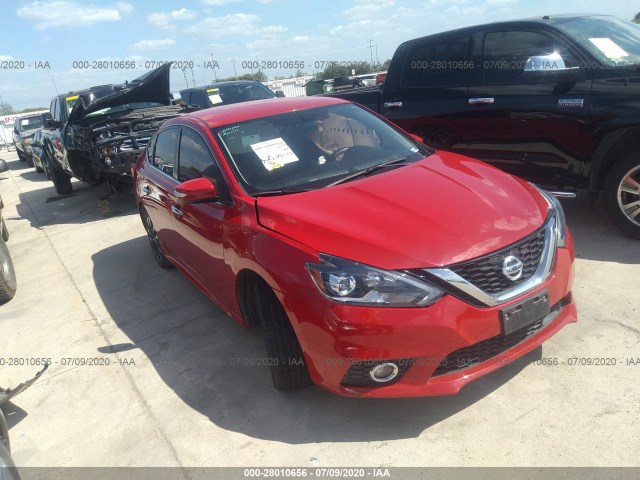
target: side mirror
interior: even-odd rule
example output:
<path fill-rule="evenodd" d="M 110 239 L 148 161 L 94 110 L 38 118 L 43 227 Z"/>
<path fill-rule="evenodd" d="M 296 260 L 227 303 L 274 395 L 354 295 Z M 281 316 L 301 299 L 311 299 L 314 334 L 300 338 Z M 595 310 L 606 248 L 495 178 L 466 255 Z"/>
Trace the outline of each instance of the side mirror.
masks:
<path fill-rule="evenodd" d="M 217 194 L 213 184 L 208 178 L 196 178 L 182 183 L 177 186 L 174 193 L 178 203 L 183 204 L 189 204 L 215 200 Z"/>
<path fill-rule="evenodd" d="M 57 121 L 52 118 L 46 118 L 43 123 L 44 128 L 49 129 L 53 129 L 60 128 L 61 126 L 61 122 Z"/>
<path fill-rule="evenodd" d="M 525 64 L 524 71 L 524 78 L 537 78 L 562 81 L 566 82 L 571 81 L 578 81 L 580 74 L 580 67 L 568 68 L 563 59 L 559 53 L 554 52 L 553 54 L 533 56 L 528 58 Z"/>
<path fill-rule="evenodd" d="M 276 96 L 276 97 L 281 98 L 285 97 L 285 95 L 283 91 L 282 90 L 278 90 L 275 92 Z"/>
<path fill-rule="evenodd" d="M 416 141 L 420 143 L 424 143 L 424 139 L 418 135 L 417 134 L 409 133 L 409 136 Z"/>
<path fill-rule="evenodd" d="M 8 165 L 6 161 L 2 159 L 0 159 L 0 173 L 2 173 L 8 171 Z"/>

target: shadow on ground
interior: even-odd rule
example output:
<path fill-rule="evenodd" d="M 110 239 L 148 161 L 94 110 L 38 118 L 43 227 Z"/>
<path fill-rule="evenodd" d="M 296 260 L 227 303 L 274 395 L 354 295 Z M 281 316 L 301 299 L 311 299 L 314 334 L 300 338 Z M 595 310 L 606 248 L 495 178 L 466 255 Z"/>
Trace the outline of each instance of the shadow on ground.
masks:
<path fill-rule="evenodd" d="M 291 394 L 280 394 L 273 389 L 268 367 L 244 367 L 233 365 L 233 359 L 244 358 L 249 359 L 264 358 L 265 352 L 260 330 L 244 330 L 218 309 L 180 274 L 174 270 L 163 270 L 156 266 L 145 236 L 103 249 L 92 257 L 94 265 L 93 274 L 97 289 L 115 324 L 131 339 L 132 343 L 101 347 L 100 352 L 130 352 L 139 348 L 151 362 L 163 381 L 190 407 L 206 416 L 218 426 L 258 438 L 294 444 L 314 442 L 387 440 L 416 437 L 431 426 L 472 405 L 508 381 L 529 363 L 540 358 L 542 349 L 535 350 L 516 365 L 510 365 L 468 385 L 458 396 L 409 399 L 357 399 L 340 397 L 315 387 Z M 134 378 L 140 388 L 144 389 L 145 378 Z"/>

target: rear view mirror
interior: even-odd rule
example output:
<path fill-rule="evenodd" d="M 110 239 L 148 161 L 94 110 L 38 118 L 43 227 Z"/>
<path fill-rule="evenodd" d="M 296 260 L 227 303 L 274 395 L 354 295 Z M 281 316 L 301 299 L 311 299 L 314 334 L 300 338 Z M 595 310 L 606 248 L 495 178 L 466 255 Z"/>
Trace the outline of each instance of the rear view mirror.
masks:
<path fill-rule="evenodd" d="M 216 197 L 216 191 L 212 182 L 208 179 L 203 177 L 185 181 L 177 186 L 174 193 L 178 203 L 185 204 L 197 203 L 207 201 L 213 201 Z"/>
<path fill-rule="evenodd" d="M 57 121 L 50 117 L 49 117 L 44 120 L 43 124 L 44 128 L 49 129 L 54 129 L 62 127 L 61 126 L 61 122 Z"/>
<path fill-rule="evenodd" d="M 9 169 L 7 164 L 5 160 L 1 159 L 0 160 L 0 173 L 6 172 Z"/>

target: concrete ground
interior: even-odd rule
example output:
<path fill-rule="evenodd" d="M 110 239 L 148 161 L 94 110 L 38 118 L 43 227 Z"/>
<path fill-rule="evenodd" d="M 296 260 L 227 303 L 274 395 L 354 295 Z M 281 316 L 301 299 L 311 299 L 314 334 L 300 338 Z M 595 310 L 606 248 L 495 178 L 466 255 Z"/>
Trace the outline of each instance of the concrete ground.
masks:
<path fill-rule="evenodd" d="M 161 270 L 153 258 L 130 194 L 113 201 L 113 215 L 105 219 L 97 204 L 106 187 L 90 188 L 74 181 L 74 197 L 58 198 L 50 181 L 18 161 L 14 152 L 1 151 L 0 156 L 9 162 L 11 170 L 0 175 L 0 190 L 6 206 L 5 216 L 11 236 L 8 244 L 17 270 L 18 290 L 15 299 L 0 307 L 0 386 L 12 386 L 33 376 L 39 366 L 9 366 L 10 359 L 51 358 L 52 364 L 43 377 L 6 407 L 15 459 L 19 466 L 487 466 L 637 466 L 640 462 L 640 292 L 640 242 L 626 238 L 606 219 L 601 206 L 578 200 L 564 202 L 577 249 L 575 290 L 580 322 L 567 327 L 524 360 L 471 383 L 455 397 L 382 400 L 342 398 L 315 387 L 284 396 L 273 389 L 267 367 L 220 367 L 215 359 L 263 356 L 264 348 L 259 331 L 243 331 L 175 270 Z M 574 357 L 604 360 L 615 365 L 568 365 Z M 74 365 L 81 358 L 98 358 L 109 365 Z"/>

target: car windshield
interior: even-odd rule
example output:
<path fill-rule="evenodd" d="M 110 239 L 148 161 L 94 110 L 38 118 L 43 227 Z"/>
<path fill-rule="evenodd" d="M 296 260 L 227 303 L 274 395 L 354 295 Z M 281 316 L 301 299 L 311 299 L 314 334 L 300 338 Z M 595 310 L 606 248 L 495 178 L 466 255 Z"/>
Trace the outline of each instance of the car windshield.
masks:
<path fill-rule="evenodd" d="M 20 126 L 22 131 L 28 130 L 32 130 L 40 128 L 43 126 L 43 121 L 41 115 L 36 117 L 32 117 L 22 118 L 20 121 Z"/>
<path fill-rule="evenodd" d="M 267 99 L 276 97 L 276 95 L 268 88 L 261 84 L 234 84 L 230 85 L 214 86 L 206 88 L 206 94 L 214 107 L 226 104 L 239 103 L 249 101 Z"/>
<path fill-rule="evenodd" d="M 85 116 L 88 117 L 110 114 L 126 111 L 133 110 L 163 106 L 163 104 L 155 102 L 135 102 L 133 103 L 128 103 L 116 106 L 104 108 L 90 113 Z"/>
<path fill-rule="evenodd" d="M 623 21 L 613 17 L 585 17 L 583 18 L 573 18 L 558 22 L 557 27 L 564 31 L 575 39 L 585 48 L 598 58 L 604 65 L 625 66 L 640 64 L 640 25 L 627 21 Z"/>
<path fill-rule="evenodd" d="M 224 148 L 237 177 L 251 195 L 271 193 L 291 193 L 295 191 L 322 188 L 363 174 L 385 171 L 379 165 L 390 162 L 386 167 L 391 168 L 419 160 L 433 153 L 430 149 L 408 137 L 376 116 L 355 105 L 335 105 L 311 109 L 294 111 L 221 127 L 213 130 Z"/>

